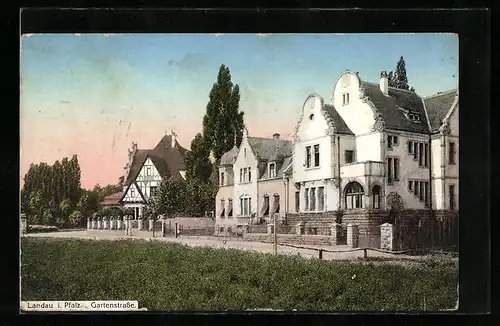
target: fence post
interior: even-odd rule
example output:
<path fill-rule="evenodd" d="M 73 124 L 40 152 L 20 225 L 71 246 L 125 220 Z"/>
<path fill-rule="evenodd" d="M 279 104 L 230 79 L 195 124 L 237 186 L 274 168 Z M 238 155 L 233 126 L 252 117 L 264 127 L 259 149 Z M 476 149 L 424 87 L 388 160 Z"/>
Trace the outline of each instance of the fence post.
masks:
<path fill-rule="evenodd" d="M 323 249 L 319 249 L 319 259 L 322 260 L 323 258 Z"/>
<path fill-rule="evenodd" d="M 367 254 L 367 250 L 368 249 L 364 248 L 364 259 L 367 259 L 368 258 Z"/>

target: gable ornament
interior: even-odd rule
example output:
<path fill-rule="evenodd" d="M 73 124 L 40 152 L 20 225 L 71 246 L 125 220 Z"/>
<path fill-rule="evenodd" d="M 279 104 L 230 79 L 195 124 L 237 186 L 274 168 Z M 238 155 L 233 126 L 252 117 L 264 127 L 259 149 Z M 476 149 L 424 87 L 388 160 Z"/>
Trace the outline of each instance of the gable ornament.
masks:
<path fill-rule="evenodd" d="M 374 124 L 372 126 L 371 131 L 375 132 L 376 131 L 383 131 L 385 128 L 385 122 L 381 116 L 380 115 L 376 117 L 375 120 Z"/>
<path fill-rule="evenodd" d="M 450 128 L 448 123 L 444 123 L 439 129 L 442 134 L 445 135 L 450 135 L 451 133 L 451 128 Z"/>

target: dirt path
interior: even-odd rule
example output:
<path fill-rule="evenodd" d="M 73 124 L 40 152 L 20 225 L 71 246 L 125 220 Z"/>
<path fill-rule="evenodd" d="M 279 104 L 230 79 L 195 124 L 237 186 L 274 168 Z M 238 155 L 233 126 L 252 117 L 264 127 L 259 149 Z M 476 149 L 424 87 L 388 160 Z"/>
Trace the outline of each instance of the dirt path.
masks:
<path fill-rule="evenodd" d="M 142 231 L 135 231 L 132 236 L 126 235 L 125 231 L 101 230 L 85 230 L 83 231 L 75 231 L 27 234 L 23 236 L 30 237 L 57 238 L 68 238 L 102 240 L 125 240 L 138 239 L 178 243 L 194 247 L 230 248 L 247 251 L 252 251 L 264 253 L 273 253 L 273 243 L 258 242 L 235 240 L 226 240 L 214 237 L 205 237 L 183 236 L 178 238 L 172 237 L 152 237 L 152 232 Z M 314 248 L 348 252 L 337 252 L 335 253 L 323 252 L 322 260 L 356 260 L 364 256 L 363 250 L 353 251 L 346 246 L 332 246 L 328 247 L 308 246 Z M 429 259 L 429 256 L 420 256 L 396 255 L 371 250 L 367 250 L 367 254 L 369 258 L 386 258 L 395 263 L 406 263 L 413 261 Z M 318 258 L 319 252 L 315 250 L 294 248 L 283 245 L 278 245 L 278 253 L 286 255 L 299 255 L 305 258 Z"/>

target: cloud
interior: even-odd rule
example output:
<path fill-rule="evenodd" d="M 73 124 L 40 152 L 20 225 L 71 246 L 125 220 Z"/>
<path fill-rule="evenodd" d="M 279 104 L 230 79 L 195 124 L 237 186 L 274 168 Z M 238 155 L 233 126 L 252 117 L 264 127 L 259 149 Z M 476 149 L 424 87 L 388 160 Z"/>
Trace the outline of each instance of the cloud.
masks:
<path fill-rule="evenodd" d="M 205 55 L 201 53 L 187 53 L 182 59 L 178 60 L 172 60 L 174 59 L 169 60 L 167 64 L 172 67 L 176 67 L 185 72 L 192 72 L 190 73 L 196 72 L 202 69 L 206 65 L 207 59 Z"/>

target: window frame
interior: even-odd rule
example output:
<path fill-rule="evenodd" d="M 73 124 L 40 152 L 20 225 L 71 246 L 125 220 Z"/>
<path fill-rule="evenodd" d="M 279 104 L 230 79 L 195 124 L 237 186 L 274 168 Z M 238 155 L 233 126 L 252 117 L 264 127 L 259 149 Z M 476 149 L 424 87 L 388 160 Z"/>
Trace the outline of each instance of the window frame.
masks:
<path fill-rule="evenodd" d="M 313 144 L 313 153 L 314 161 L 313 166 L 316 167 L 320 167 L 320 146 L 319 144 L 315 144 L 314 146 Z"/>
<path fill-rule="evenodd" d="M 347 184 L 345 189 L 344 192 L 344 203 L 346 210 L 357 209 L 361 209 L 364 207 L 363 202 L 363 198 L 365 194 L 364 189 L 360 183 L 356 181 L 354 181 Z M 355 189 L 353 188 L 354 186 L 359 187 L 359 189 Z M 355 190 L 362 190 L 360 191 L 353 191 Z"/>
<path fill-rule="evenodd" d="M 304 209 L 306 212 L 309 211 L 309 188 L 305 188 L 304 190 L 304 194 L 305 204 Z"/>
<path fill-rule="evenodd" d="M 354 163 L 354 150 L 345 150 L 344 153 L 344 158 L 345 164 L 349 164 Z M 350 160 L 346 159 L 348 158 L 348 154 L 352 155 L 349 157 L 351 158 Z"/>
<path fill-rule="evenodd" d="M 274 162 L 270 162 L 268 165 L 268 178 L 275 178 L 277 177 L 276 168 L 276 163 Z"/>
<path fill-rule="evenodd" d="M 379 185 L 374 185 L 372 188 L 372 209 L 381 209 L 381 205 L 382 189 Z M 375 192 L 375 189 L 379 190 L 378 191 L 378 193 Z"/>
<path fill-rule="evenodd" d="M 455 194 L 456 189 L 455 184 L 449 184 L 448 188 L 449 196 L 449 209 L 451 210 L 455 210 L 456 208 L 456 192 Z"/>
<path fill-rule="evenodd" d="M 306 168 L 311 168 L 312 156 L 312 146 L 310 145 L 305 147 L 306 149 L 306 151 L 305 156 L 306 154 L 305 160 L 305 164 Z"/>
<path fill-rule="evenodd" d="M 295 210 L 297 213 L 300 212 L 300 191 L 295 191 Z"/>
<path fill-rule="evenodd" d="M 156 198 L 157 194 L 157 192 L 158 186 L 151 186 L 149 187 L 150 193 L 150 197 L 152 198 Z"/>
<path fill-rule="evenodd" d="M 225 175 L 224 175 L 225 173 L 224 172 L 220 172 L 220 186 L 224 186 L 225 184 L 225 178 L 224 180 Z"/>
<path fill-rule="evenodd" d="M 317 195 L 316 191 L 316 187 L 310 187 L 310 192 L 309 211 L 316 211 L 317 207 L 316 206 L 316 195 Z"/>
<path fill-rule="evenodd" d="M 451 165 L 455 165 L 456 163 L 456 144 L 453 140 L 453 142 L 449 141 L 451 142 L 448 142 L 448 164 Z"/>
<path fill-rule="evenodd" d="M 317 195 L 317 203 L 318 201 L 317 210 L 320 211 L 325 211 L 325 188 L 324 186 L 320 186 L 316 188 L 318 188 Z"/>

